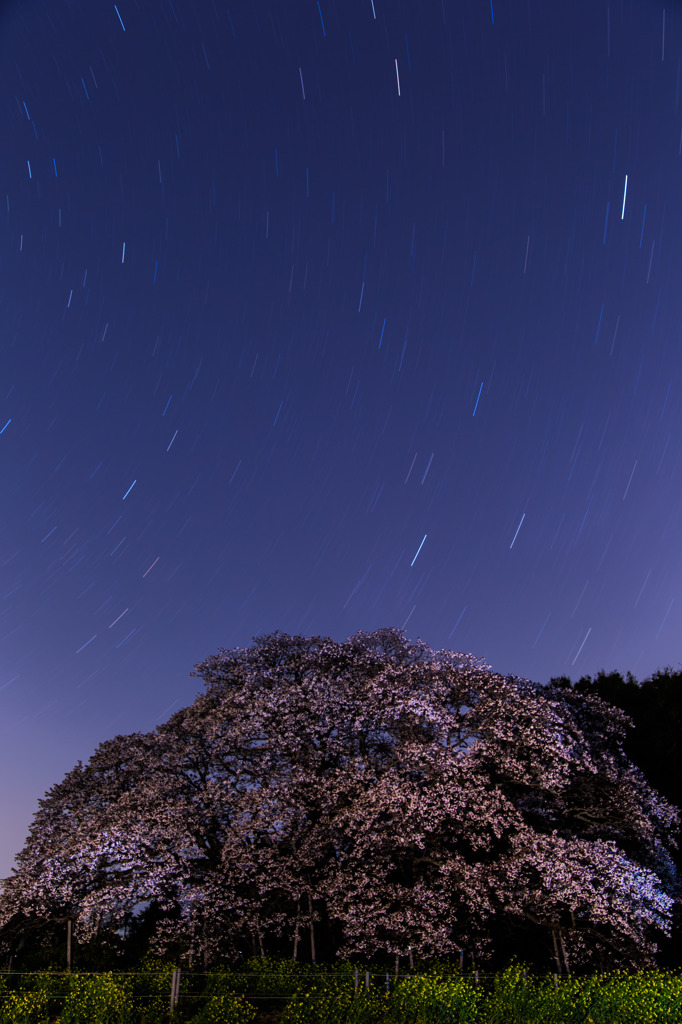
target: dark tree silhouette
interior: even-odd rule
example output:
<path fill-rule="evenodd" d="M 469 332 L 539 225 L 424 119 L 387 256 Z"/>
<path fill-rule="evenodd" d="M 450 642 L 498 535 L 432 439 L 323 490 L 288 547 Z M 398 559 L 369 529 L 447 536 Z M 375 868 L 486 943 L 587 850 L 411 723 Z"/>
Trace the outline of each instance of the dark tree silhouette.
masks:
<path fill-rule="evenodd" d="M 669 667 L 658 671 L 640 682 L 629 672 L 625 678 L 617 672 L 600 672 L 594 677 L 584 676 L 574 683 L 566 676 L 551 680 L 552 685 L 565 691 L 569 689 L 582 696 L 594 695 L 625 712 L 629 719 L 623 742 L 624 750 L 631 761 L 638 766 L 649 783 L 676 808 L 682 807 L 682 772 L 680 768 L 682 753 L 682 672 Z M 679 889 L 670 883 L 667 891 L 674 892 L 676 897 L 671 938 L 662 944 L 663 961 L 672 965 L 678 965 L 682 956 L 682 909 Z M 677 838 L 676 830 L 671 836 L 671 846 L 679 880 L 682 855 L 674 842 Z"/>

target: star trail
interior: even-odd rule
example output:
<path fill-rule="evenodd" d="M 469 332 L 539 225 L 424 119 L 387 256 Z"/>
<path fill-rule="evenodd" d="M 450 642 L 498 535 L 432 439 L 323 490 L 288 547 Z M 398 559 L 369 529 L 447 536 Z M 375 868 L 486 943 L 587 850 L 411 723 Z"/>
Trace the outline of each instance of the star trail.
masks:
<path fill-rule="evenodd" d="M 682 341 L 682 9 L 643 0 L 549 4 L 532 0 L 274 0 L 8 1 L 0 8 L 1 141 L 0 428 L 0 676 L 3 828 L 0 875 L 7 874 L 41 794 L 106 737 L 153 727 L 198 690 L 191 667 L 221 647 L 247 646 L 255 635 L 276 630 L 335 637 L 391 625 L 432 645 L 474 653 L 498 671 L 538 680 L 615 669 L 642 677 L 661 666 L 679 666 L 682 629 Z"/>

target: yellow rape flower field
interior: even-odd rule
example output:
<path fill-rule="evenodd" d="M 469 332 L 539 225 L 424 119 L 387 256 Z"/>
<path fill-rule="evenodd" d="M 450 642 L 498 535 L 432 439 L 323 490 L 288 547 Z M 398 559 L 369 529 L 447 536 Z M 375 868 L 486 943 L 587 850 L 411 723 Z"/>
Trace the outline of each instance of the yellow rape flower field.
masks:
<path fill-rule="evenodd" d="M 651 969 L 631 974 L 625 971 L 563 979 L 536 976 L 518 963 L 495 975 L 464 974 L 445 964 L 430 968 L 426 973 L 399 976 L 368 972 L 364 965 L 345 964 L 330 968 L 313 968 L 288 961 L 252 961 L 240 970 L 225 969 L 207 974 L 180 972 L 173 1009 L 170 1005 L 172 966 L 156 964 L 134 973 L 66 974 L 55 972 L 0 975 L 0 1024 L 240 1024 L 428 1024 L 676 1024 L 682 1024 L 682 974 Z"/>

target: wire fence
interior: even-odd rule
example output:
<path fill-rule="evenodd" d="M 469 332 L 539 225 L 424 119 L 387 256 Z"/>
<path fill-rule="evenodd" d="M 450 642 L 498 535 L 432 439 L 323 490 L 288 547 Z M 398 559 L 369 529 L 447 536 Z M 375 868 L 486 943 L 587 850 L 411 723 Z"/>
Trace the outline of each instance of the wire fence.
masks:
<path fill-rule="evenodd" d="M 137 987 L 152 983 L 156 989 L 160 979 L 168 977 L 169 994 L 179 995 L 181 979 L 183 996 L 210 987 L 212 982 L 227 990 L 242 994 L 251 999 L 285 999 L 304 988 L 317 986 L 322 982 L 353 982 L 354 992 L 379 987 L 388 994 L 397 982 L 406 978 L 419 979 L 450 976 L 448 974 L 408 970 L 399 972 L 369 970 L 357 968 L 337 971 L 318 968 L 308 973 L 284 975 L 280 972 L 249 972 L 224 970 L 210 971 L 197 971 L 189 969 L 171 968 L 157 972 L 147 971 L 89 970 L 58 971 L 54 969 L 23 971 L 0 967 L 0 982 L 11 988 L 50 984 L 64 995 L 68 994 L 71 979 L 75 977 L 90 978 L 111 976 L 123 983 L 127 982 Z M 465 972 L 453 969 L 451 976 L 467 980 L 475 985 L 491 984 L 500 972 L 484 972 L 477 969 Z M 551 975 L 557 988 L 563 977 L 555 973 Z"/>
<path fill-rule="evenodd" d="M 170 1000 L 175 1004 L 182 998 L 204 998 L 206 992 L 219 988 L 221 992 L 240 994 L 255 1002 L 262 1000 L 287 1000 L 300 991 L 318 987 L 321 983 L 352 982 L 354 993 L 379 988 L 389 994 L 397 983 L 408 978 L 416 980 L 450 977 L 465 980 L 474 985 L 489 986 L 499 977 L 499 972 L 485 972 L 474 969 L 465 972 L 454 968 L 450 974 L 441 972 L 398 971 L 380 971 L 355 968 L 340 971 L 328 970 L 321 967 L 307 973 L 256 972 L 223 970 L 213 971 L 197 971 L 170 967 L 161 971 L 94 971 L 80 970 L 68 971 L 44 970 L 20 971 L 0 967 L 0 984 L 7 990 L 41 988 L 48 988 L 55 997 L 64 997 L 68 994 L 73 977 L 87 978 L 112 977 L 125 986 L 136 990 L 144 998 L 143 988 L 150 986 L 153 990 L 149 997 L 158 996 L 160 986 L 165 985 Z M 571 976 L 561 976 L 556 973 L 550 975 L 556 988 Z M 581 977 L 599 977 L 596 973 Z M 528 973 L 524 970 L 522 976 L 525 981 Z M 0 1001 L 5 993 L 0 990 Z"/>
<path fill-rule="evenodd" d="M 518 967 L 513 980 L 503 972 L 449 970 L 393 972 L 349 965 L 341 971 L 286 962 L 279 971 L 247 971 L 236 969 L 201 971 L 168 967 L 134 971 L 0 971 L 0 1024 L 29 1019 L 11 1011 L 22 1000 L 39 999 L 46 1012 L 39 1020 L 60 1018 L 68 1002 L 83 997 L 87 990 L 124 997 L 132 1015 L 124 1018 L 156 1024 L 171 1020 L 199 1020 L 210 1002 L 239 1007 L 240 1014 L 229 1013 L 224 1019 L 231 1024 L 249 1024 L 253 1019 L 314 1022 L 323 1018 L 327 1024 L 367 1024 L 378 1007 L 395 1005 L 411 993 L 412 1002 L 389 1019 L 403 1024 L 414 1019 L 415 1000 L 442 998 L 433 991 L 439 987 L 459 990 L 456 1000 L 474 992 L 472 1007 L 498 998 L 502 987 L 507 986 L 500 1007 L 512 997 L 517 1001 L 523 990 L 533 999 L 540 996 L 556 1003 L 557 1019 L 567 1020 L 562 1011 L 562 1001 L 571 988 L 591 989 L 589 1000 L 600 998 L 596 989 L 615 983 L 630 1006 L 652 998 L 657 1005 L 653 1015 L 641 1004 L 643 1016 L 632 1018 L 639 1021 L 682 1021 L 682 978 L 679 972 L 657 972 L 659 994 L 654 996 L 650 984 L 640 985 L 639 974 L 563 976 L 554 973 L 539 977 Z M 292 1017 L 292 1007 L 306 1003 L 314 1016 Z M 599 1019 L 620 1023 L 630 1018 L 620 1014 Z M 370 1016 L 354 1014 L 353 1010 L 364 1005 Z M 327 1006 L 319 1019 L 314 1013 L 326 999 Z M 503 1015 L 499 1019 L 525 1020 L 525 1016 Z M 343 994 L 345 1010 L 337 999 Z M 87 1014 L 76 1018 L 88 1022 Z M 333 1011 L 336 998 L 339 1012 Z M 620 995 L 616 1002 L 625 1006 Z M 112 1014 L 107 1020 L 119 1019 Z"/>

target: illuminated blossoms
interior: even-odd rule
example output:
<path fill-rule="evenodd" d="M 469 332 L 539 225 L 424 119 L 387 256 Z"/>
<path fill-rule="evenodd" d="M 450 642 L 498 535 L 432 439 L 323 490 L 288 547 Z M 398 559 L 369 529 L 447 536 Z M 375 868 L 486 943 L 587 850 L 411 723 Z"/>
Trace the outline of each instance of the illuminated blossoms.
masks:
<path fill-rule="evenodd" d="M 655 948 L 655 934 L 668 931 L 674 880 L 668 845 L 676 814 L 622 754 L 623 714 L 595 698 L 497 675 L 470 656 L 432 650 L 392 629 L 358 634 L 344 642 L 279 634 L 258 638 L 249 649 L 219 652 L 196 667 L 206 691 L 152 734 L 121 736 L 101 745 L 87 765 L 74 768 L 42 801 L 14 875 L 7 882 L 0 906 L 3 920 L 73 917 L 81 939 L 101 928 L 115 930 L 134 908 L 150 901 L 163 913 L 154 938 L 156 949 L 179 941 L 195 961 L 208 963 L 246 948 L 298 955 L 426 956 L 485 951 L 516 928 L 535 930 L 565 968 L 607 954 L 611 962 L 644 963 Z"/>

